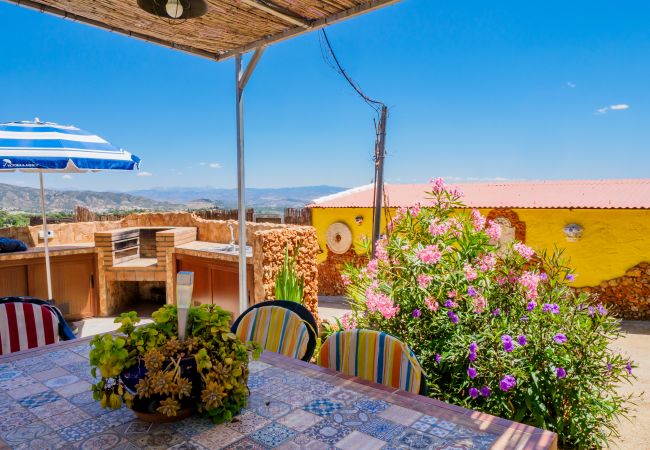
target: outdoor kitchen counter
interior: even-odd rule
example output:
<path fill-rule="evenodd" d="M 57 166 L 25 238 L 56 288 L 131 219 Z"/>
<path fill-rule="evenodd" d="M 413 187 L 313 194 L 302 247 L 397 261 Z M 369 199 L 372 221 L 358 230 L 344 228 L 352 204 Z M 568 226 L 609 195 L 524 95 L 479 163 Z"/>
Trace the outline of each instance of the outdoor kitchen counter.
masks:
<path fill-rule="evenodd" d="M 60 256 L 76 255 L 85 254 L 90 254 L 95 253 L 95 247 L 94 243 L 81 243 L 73 245 L 49 245 L 49 252 L 51 257 Z M 32 247 L 25 251 L 9 253 L 0 253 L 0 262 L 17 261 L 31 259 L 44 258 L 45 254 L 45 250 L 44 247 Z"/>
<path fill-rule="evenodd" d="M 181 255 L 194 256 L 194 257 L 218 260 L 237 263 L 239 259 L 239 248 L 228 252 L 222 249 L 229 244 L 201 241 L 195 241 L 184 244 L 175 246 L 175 253 Z M 247 246 L 247 264 L 252 264 L 253 258 L 252 247 Z"/>

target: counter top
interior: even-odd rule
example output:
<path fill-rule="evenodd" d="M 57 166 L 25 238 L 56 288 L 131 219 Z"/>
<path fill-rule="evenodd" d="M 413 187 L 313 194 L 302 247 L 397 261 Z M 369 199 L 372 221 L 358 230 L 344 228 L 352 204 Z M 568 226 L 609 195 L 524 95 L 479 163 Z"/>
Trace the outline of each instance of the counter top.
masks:
<path fill-rule="evenodd" d="M 201 241 L 193 241 L 188 243 L 176 246 L 174 251 L 178 254 L 181 254 L 203 258 L 216 259 L 226 261 L 237 262 L 239 259 L 239 249 L 228 251 L 223 249 L 229 244 Z M 252 263 L 252 259 L 253 255 L 251 246 L 247 246 L 247 263 Z"/>
<path fill-rule="evenodd" d="M 49 246 L 50 257 L 82 254 L 91 254 L 95 252 L 95 247 L 94 243 L 80 243 L 73 245 L 53 245 Z M 29 248 L 25 251 L 9 253 L 0 253 L 0 261 L 14 261 L 26 259 L 31 259 L 44 257 L 45 253 L 45 250 L 43 246 Z"/>

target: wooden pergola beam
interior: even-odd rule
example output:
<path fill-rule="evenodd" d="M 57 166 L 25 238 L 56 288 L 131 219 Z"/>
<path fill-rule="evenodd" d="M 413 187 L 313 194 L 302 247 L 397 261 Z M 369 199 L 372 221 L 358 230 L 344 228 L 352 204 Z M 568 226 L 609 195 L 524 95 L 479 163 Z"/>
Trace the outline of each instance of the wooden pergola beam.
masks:
<path fill-rule="evenodd" d="M 266 4 L 261 2 L 258 0 L 238 0 L 242 3 L 265 12 L 293 25 L 304 28 L 309 28 L 310 24 L 303 19 L 298 18 L 291 15 L 287 12 L 283 12 L 278 6 L 271 7 Z"/>

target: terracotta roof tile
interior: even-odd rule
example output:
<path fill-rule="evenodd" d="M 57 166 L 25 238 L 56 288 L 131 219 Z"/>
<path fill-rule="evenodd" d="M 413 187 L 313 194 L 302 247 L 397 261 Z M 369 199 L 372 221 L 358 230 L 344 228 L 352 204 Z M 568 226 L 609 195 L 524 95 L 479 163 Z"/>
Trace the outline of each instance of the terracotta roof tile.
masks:
<path fill-rule="evenodd" d="M 464 193 L 463 200 L 469 207 L 484 208 L 580 208 L 613 209 L 650 209 L 650 179 L 612 179 L 608 180 L 560 180 L 453 184 Z M 373 185 L 366 185 L 315 200 L 310 206 L 316 208 L 373 207 Z M 419 203 L 426 205 L 428 198 L 425 192 L 430 190 L 429 184 L 385 184 L 387 204 L 392 207 L 409 206 Z"/>

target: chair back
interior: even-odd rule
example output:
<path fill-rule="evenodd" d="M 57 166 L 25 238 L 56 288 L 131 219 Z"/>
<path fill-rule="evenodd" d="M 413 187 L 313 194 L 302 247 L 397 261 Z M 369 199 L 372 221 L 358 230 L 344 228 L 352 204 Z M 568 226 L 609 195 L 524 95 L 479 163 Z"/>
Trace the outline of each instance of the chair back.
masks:
<path fill-rule="evenodd" d="M 261 345 L 263 349 L 305 361 L 310 361 L 316 345 L 316 334 L 317 324 L 312 314 L 302 305 L 295 302 L 283 300 L 276 300 L 255 304 L 238 317 L 231 327 L 231 331 L 239 337 L 243 342 L 252 341 Z"/>
<path fill-rule="evenodd" d="M 50 306 L 17 301 L 0 303 L 0 354 L 6 354 L 59 342 L 59 319 Z"/>
<path fill-rule="evenodd" d="M 319 365 L 353 376 L 410 392 L 422 394 L 426 393 L 426 379 L 419 362 L 409 347 L 404 343 L 391 335 L 373 330 L 354 329 L 336 332 L 329 337 L 322 346 L 319 355 Z"/>

